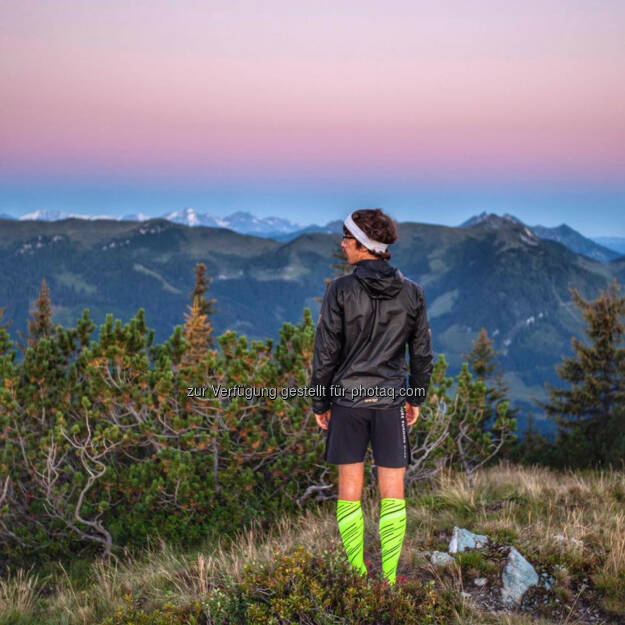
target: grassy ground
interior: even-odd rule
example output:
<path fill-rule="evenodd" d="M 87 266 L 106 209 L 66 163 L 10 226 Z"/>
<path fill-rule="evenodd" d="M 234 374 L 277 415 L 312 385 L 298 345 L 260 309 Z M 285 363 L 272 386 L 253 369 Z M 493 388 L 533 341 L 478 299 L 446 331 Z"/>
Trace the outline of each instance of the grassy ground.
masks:
<path fill-rule="evenodd" d="M 270 532 L 246 531 L 232 541 L 202 545 L 198 550 L 181 552 L 161 543 L 120 564 L 77 561 L 69 571 L 60 567 L 45 573 L 19 571 L 0 581 L 0 625 L 161 624 L 204 623 L 383 623 L 526 624 L 625 623 L 625 474 L 621 472 L 554 472 L 541 468 L 501 464 L 480 472 L 472 488 L 461 474 L 443 474 L 427 485 L 422 483 L 407 493 L 408 519 L 406 537 L 398 570 L 409 582 L 389 589 L 378 580 L 358 580 L 346 564 L 335 520 L 335 502 L 328 502 L 297 517 L 281 519 Z M 498 602 L 502 566 L 509 545 L 514 545 L 537 570 L 555 577 L 553 589 L 531 588 L 515 610 L 505 610 Z M 447 551 L 454 525 L 489 536 L 489 548 L 458 555 L 456 563 L 440 569 L 429 562 L 427 551 Z M 365 517 L 365 557 L 373 562 L 375 572 L 380 573 L 378 523 L 379 499 L 371 489 L 362 497 Z M 488 582 L 479 588 L 472 581 L 485 576 Z"/>

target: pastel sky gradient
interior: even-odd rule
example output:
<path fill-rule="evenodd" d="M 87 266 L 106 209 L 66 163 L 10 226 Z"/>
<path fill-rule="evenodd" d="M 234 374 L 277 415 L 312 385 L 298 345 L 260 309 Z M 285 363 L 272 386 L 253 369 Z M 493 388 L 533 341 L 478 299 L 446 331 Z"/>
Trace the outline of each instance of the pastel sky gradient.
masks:
<path fill-rule="evenodd" d="M 486 198 L 498 193 L 503 205 L 521 203 L 517 215 L 531 222 L 531 210 L 542 212 L 544 225 L 566 221 L 592 235 L 625 233 L 625 111 L 625 1 L 529 0 L 519 3 L 484 0 L 446 2 L 339 0 L 302 3 L 289 0 L 208 2 L 166 1 L 0 0 L 0 211 L 17 214 L 64 204 L 74 211 L 120 213 L 183 208 L 192 201 L 199 211 L 225 215 L 232 208 L 285 216 L 304 223 L 334 218 L 354 208 L 384 204 L 397 218 L 449 224 L 491 207 Z M 449 198 L 446 205 L 423 202 L 433 196 Z M 533 206 L 520 199 L 535 197 Z"/>

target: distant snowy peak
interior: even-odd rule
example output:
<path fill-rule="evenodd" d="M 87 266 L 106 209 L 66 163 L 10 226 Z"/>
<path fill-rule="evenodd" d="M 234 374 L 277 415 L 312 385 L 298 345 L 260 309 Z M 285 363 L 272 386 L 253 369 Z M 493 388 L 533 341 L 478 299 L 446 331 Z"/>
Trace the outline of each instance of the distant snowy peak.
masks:
<path fill-rule="evenodd" d="M 150 216 L 140 212 L 135 214 L 136 213 L 126 215 L 121 218 L 121 221 L 138 221 L 140 222 L 145 221 L 151 218 Z"/>
<path fill-rule="evenodd" d="M 303 227 L 287 219 L 276 217 L 257 218 L 248 212 L 237 211 L 222 220 L 228 225 L 224 226 L 245 234 L 254 234 L 287 233 L 297 231 Z"/>
<path fill-rule="evenodd" d="M 203 225 L 201 218 L 198 214 L 195 209 L 188 207 L 180 211 L 175 211 L 161 215 L 161 217 L 170 221 L 190 226 L 194 226 Z"/>
<path fill-rule="evenodd" d="M 286 219 L 275 217 L 258 218 L 248 212 L 238 211 L 224 218 L 215 217 L 207 213 L 203 215 L 192 208 L 188 207 L 181 211 L 175 211 L 161 215 L 164 219 L 189 226 L 203 226 L 223 228 L 228 228 L 240 233 L 262 235 L 278 233 L 288 233 L 301 229 L 301 225 Z"/>
<path fill-rule="evenodd" d="M 71 218 L 94 220 L 102 219 L 117 220 L 117 218 L 107 215 L 86 215 L 67 213 L 57 210 L 39 210 L 25 214 L 19 217 L 18 220 L 22 221 L 26 221 L 30 220 L 35 221 L 56 221 Z"/>
<path fill-rule="evenodd" d="M 237 211 L 226 217 L 222 218 L 211 215 L 207 213 L 202 214 L 192 207 L 185 207 L 184 209 L 172 211 L 161 215 L 160 218 L 176 223 L 189 226 L 204 226 L 218 228 L 228 228 L 243 234 L 251 234 L 263 236 L 294 233 L 303 229 L 302 225 L 283 218 L 270 216 L 262 218 L 256 217 L 249 212 Z M 142 222 L 155 217 L 141 213 L 128 214 L 120 218 L 107 215 L 99 215 L 95 216 L 66 213 L 58 210 L 38 210 L 18 217 L 22 221 L 30 220 L 39 221 L 56 221 L 71 218 L 77 218 L 90 220 L 103 219 L 110 219 L 122 221 L 133 221 Z M 9 215 L 4 215 L 4 219 L 15 219 Z"/>
<path fill-rule="evenodd" d="M 36 221 L 54 221 L 70 217 L 70 215 L 57 210 L 39 210 L 20 216 L 19 219 L 21 221 L 31 220 Z"/>

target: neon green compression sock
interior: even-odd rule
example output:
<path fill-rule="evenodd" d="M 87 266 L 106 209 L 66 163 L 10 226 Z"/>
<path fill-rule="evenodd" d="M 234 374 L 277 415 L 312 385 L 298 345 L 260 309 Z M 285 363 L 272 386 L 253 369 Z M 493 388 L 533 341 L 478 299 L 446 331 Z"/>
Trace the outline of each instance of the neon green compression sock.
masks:
<path fill-rule="evenodd" d="M 337 500 L 337 520 L 339 529 L 349 562 L 363 575 L 367 575 L 367 569 L 363 561 L 364 541 L 364 520 L 360 501 Z"/>
<path fill-rule="evenodd" d="M 381 509 L 379 523 L 379 528 L 382 556 L 382 566 L 384 576 L 391 586 L 395 583 L 397 567 L 403 544 L 405 534 L 406 522 L 406 508 L 404 499 L 386 498 L 381 499 Z"/>

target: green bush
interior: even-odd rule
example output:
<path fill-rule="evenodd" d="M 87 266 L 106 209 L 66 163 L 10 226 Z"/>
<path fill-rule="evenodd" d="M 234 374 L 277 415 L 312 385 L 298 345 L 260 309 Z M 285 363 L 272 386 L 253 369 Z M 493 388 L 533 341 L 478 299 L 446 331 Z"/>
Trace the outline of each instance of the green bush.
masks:
<path fill-rule="evenodd" d="M 285 554 L 277 553 L 274 562 L 260 566 L 253 563 L 246 568 L 243 581 L 235 586 L 228 599 L 226 589 L 218 589 L 205 601 L 205 608 L 213 623 L 247 623 L 251 624 L 282 623 L 333 623 L 340 619 L 353 624 L 388 623 L 422 624 L 447 622 L 448 610 L 434 588 L 433 581 L 425 583 L 412 581 L 390 587 L 385 580 L 361 577 L 349 563 L 341 550 L 326 550 L 318 555 L 311 555 L 301 546 Z"/>
<path fill-rule="evenodd" d="M 88 340 L 95 327 L 86 311 L 77 328 L 61 329 L 27 349 L 22 363 L 0 353 L 0 433 L 0 484 L 5 492 L 0 507 L 0 562 L 24 565 L 31 561 L 62 559 L 69 553 L 98 552 L 107 555 L 128 547 L 139 547 L 159 537 L 169 542 L 189 545 L 214 534 L 238 531 L 251 521 L 268 520 L 311 503 L 303 496 L 309 486 L 328 482 L 328 468 L 319 463 L 324 438 L 313 417 L 306 397 L 296 397 L 285 401 L 268 398 L 218 397 L 208 390 L 204 398 L 188 397 L 187 389 L 221 384 L 225 387 L 305 387 L 311 363 L 315 327 L 308 308 L 300 325 L 283 324 L 279 341 L 251 341 L 230 331 L 218 338 L 220 350 L 207 349 L 195 363 L 184 360 L 189 348 L 179 325 L 170 339 L 161 345 L 152 345 L 153 332 L 146 327 L 142 309 L 124 328 L 109 315 L 97 342 Z"/>
<path fill-rule="evenodd" d="M 102 621 L 101 625 L 207 625 L 207 620 L 200 603 L 197 602 L 190 606 L 180 607 L 171 604 L 167 604 L 161 608 L 148 613 L 141 609 L 130 608 L 126 610 L 119 609 L 115 615 Z"/>
<path fill-rule="evenodd" d="M 178 625 L 184 623 L 200 625 L 260 625 L 290 623 L 329 625 L 338 621 L 358 625 L 401 623 L 407 625 L 435 625 L 449 622 L 451 607 L 435 590 L 433 581 L 426 582 L 412 581 L 390 587 L 384 579 L 361 577 L 349 563 L 341 550 L 331 549 L 314 556 L 299 545 L 286 553 L 275 552 L 275 560 L 264 564 L 253 562 L 245 567 L 242 579 L 238 582 L 230 581 L 222 587 L 216 588 L 203 600 L 186 607 L 179 607 L 168 604 L 150 614 L 132 604 L 131 597 L 127 596 L 128 608 L 118 610 L 115 616 L 105 620 L 100 625 Z"/>

